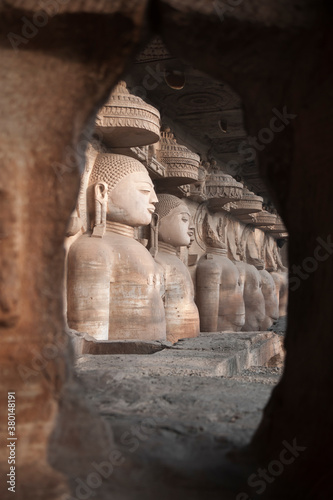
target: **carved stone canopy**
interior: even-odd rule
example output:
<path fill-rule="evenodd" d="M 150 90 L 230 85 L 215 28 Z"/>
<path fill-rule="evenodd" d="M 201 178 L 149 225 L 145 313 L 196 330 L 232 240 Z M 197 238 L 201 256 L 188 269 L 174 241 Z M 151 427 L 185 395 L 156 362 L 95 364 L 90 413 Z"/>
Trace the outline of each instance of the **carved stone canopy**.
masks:
<path fill-rule="evenodd" d="M 206 190 L 206 186 L 205 186 L 207 174 L 205 167 L 201 164 L 199 165 L 198 174 L 198 181 L 190 185 L 190 188 L 188 196 L 190 199 L 199 203 L 206 200 L 207 199 Z"/>
<path fill-rule="evenodd" d="M 272 233 L 272 237 L 276 239 L 288 239 L 289 237 L 289 233 L 287 232 L 281 232 L 277 233 Z"/>
<path fill-rule="evenodd" d="M 240 221 L 247 224 L 251 224 L 258 228 L 267 230 L 268 227 L 274 225 L 276 221 L 277 215 L 264 210 L 260 212 L 248 214 L 240 214 L 237 216 Z"/>
<path fill-rule="evenodd" d="M 248 224 L 255 225 L 255 215 L 257 214 L 238 214 L 237 217 L 239 221 L 245 224 Z M 233 211 L 232 209 L 231 211 Z"/>
<path fill-rule="evenodd" d="M 254 225 L 260 228 L 262 227 L 265 228 L 268 226 L 272 226 L 276 223 L 277 215 L 269 212 L 265 210 L 262 211 L 255 214 L 255 220 Z"/>
<path fill-rule="evenodd" d="M 156 61 L 167 60 L 173 58 L 167 49 L 164 43 L 159 36 L 155 36 L 148 44 L 140 54 L 136 57 L 136 63 L 147 63 L 152 61 Z"/>
<path fill-rule="evenodd" d="M 285 226 L 280 216 L 277 216 L 275 224 L 269 228 L 267 228 L 267 232 L 268 230 L 272 235 L 274 237 L 285 237 L 287 236 L 282 236 L 283 233 L 284 235 L 288 234 Z"/>
<path fill-rule="evenodd" d="M 206 193 L 208 200 L 208 206 L 211 211 L 220 211 L 226 204 L 242 199 L 243 184 L 237 181 L 231 176 L 221 171 L 217 167 L 213 167 L 212 171 L 206 180 Z"/>
<path fill-rule="evenodd" d="M 231 210 L 232 214 L 238 217 L 244 214 L 252 214 L 258 212 L 262 212 L 262 208 L 263 198 L 259 196 L 257 196 L 246 188 L 244 188 L 243 192 L 243 196 L 241 200 L 236 202 L 236 207 Z"/>
<path fill-rule="evenodd" d="M 126 87 L 126 83 L 121 80 L 114 89 L 105 105 L 99 110 L 96 120 L 96 129 L 102 133 L 104 143 L 109 147 L 128 147 L 143 146 L 155 143 L 159 140 L 160 134 L 160 115 L 158 110 L 145 102 L 137 96 L 130 94 Z"/>
<path fill-rule="evenodd" d="M 190 184 L 198 180 L 199 176 L 200 156 L 191 151 L 183 145 L 178 144 L 172 132 L 168 128 L 161 132 L 161 138 L 157 155 L 158 160 L 167 167 L 166 173 L 166 177 L 168 180 L 168 185 L 177 186 L 186 184 Z"/>

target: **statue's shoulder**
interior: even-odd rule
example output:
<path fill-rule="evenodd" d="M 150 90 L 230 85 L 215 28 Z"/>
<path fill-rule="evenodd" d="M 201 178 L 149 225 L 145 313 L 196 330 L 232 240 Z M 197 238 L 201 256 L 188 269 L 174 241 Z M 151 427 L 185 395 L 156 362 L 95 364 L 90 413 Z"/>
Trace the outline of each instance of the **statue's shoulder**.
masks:
<path fill-rule="evenodd" d="M 164 252 L 159 251 L 156 256 L 155 259 L 155 260 L 160 266 L 164 267 L 167 265 L 171 266 L 172 265 L 176 262 L 180 260 L 177 256 L 171 255 Z"/>
<path fill-rule="evenodd" d="M 179 257 L 175 255 L 170 254 L 163 252 L 158 252 L 155 259 L 158 264 L 165 270 L 167 270 L 173 275 L 175 279 L 180 279 L 182 275 L 189 273 L 188 269 Z"/>
<path fill-rule="evenodd" d="M 77 259 L 81 262 L 107 261 L 110 256 L 110 248 L 106 241 L 102 238 L 91 237 L 91 234 L 83 234 L 70 246 L 68 257 L 70 260 Z"/>
<path fill-rule="evenodd" d="M 218 275 L 221 274 L 221 266 L 218 260 L 212 256 L 213 255 L 208 253 L 206 254 L 205 254 L 199 259 L 197 267 L 197 271 L 199 272 L 203 272 L 211 275 L 214 274 Z"/>

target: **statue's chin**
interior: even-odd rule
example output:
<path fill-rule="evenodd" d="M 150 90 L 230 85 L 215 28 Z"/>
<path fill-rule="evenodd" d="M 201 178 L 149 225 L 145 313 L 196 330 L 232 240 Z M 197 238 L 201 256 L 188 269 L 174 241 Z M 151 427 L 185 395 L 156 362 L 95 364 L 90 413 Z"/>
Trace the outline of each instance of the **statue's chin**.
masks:
<path fill-rule="evenodd" d="M 191 245 L 187 242 L 185 241 L 181 241 L 179 242 L 175 245 L 173 246 L 179 247 L 183 246 L 187 247 Z"/>
<path fill-rule="evenodd" d="M 119 210 L 112 213 L 108 214 L 108 220 L 133 227 L 148 225 L 151 223 L 152 217 L 150 213 L 144 214 L 137 214 L 133 215 L 129 214 L 123 210 Z"/>
<path fill-rule="evenodd" d="M 175 247 L 179 247 L 184 246 L 186 247 L 190 245 L 191 242 L 190 241 L 188 238 L 180 238 L 176 240 L 170 240 L 169 243 Z"/>

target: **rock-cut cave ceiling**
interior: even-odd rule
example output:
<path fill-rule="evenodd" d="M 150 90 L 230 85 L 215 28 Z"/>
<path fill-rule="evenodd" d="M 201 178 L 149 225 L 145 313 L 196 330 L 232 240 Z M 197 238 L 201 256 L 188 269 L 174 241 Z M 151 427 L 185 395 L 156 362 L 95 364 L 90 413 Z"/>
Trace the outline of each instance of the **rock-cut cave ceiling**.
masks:
<path fill-rule="evenodd" d="M 203 160 L 215 159 L 223 170 L 235 177 L 240 176 L 248 188 L 268 200 L 267 188 L 260 176 L 255 161 L 250 159 L 251 155 L 247 154 L 247 135 L 244 128 L 243 119 L 242 103 L 240 98 L 226 83 L 215 80 L 170 54 L 159 38 L 154 38 L 139 55 L 126 78 L 127 83 L 130 90 L 158 108 L 161 112 L 162 124 L 170 127 L 175 134 L 178 142 L 182 143 L 199 154 Z"/>

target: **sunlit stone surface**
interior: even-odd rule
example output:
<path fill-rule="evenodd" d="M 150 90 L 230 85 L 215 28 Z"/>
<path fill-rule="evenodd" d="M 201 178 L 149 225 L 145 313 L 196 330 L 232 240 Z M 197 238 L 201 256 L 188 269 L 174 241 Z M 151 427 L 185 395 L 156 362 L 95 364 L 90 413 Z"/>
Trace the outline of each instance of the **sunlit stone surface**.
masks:
<path fill-rule="evenodd" d="M 194 301 L 194 292 L 193 285 L 189 271 L 177 255 L 177 248 L 181 246 L 187 246 L 190 242 L 190 218 L 191 216 L 187 207 L 180 199 L 171 195 L 162 195 L 158 197 L 158 202 L 156 206 L 156 212 L 159 217 L 159 249 L 155 260 L 160 264 L 164 271 L 165 277 L 165 308 L 167 335 L 167 341 L 176 342 L 179 338 L 196 337 L 199 332 L 199 313 Z"/>
<path fill-rule="evenodd" d="M 152 182 L 144 166 L 137 160 L 120 155 L 100 154 L 97 158 L 91 174 L 88 196 L 90 204 L 90 212 L 94 214 L 94 224 L 90 231 L 78 238 L 70 248 L 68 259 L 68 322 L 70 327 L 80 332 L 86 332 L 99 340 L 124 339 L 161 340 L 165 339 L 165 322 L 161 291 L 163 279 L 153 258 L 146 248 L 134 239 L 134 228 L 140 225 L 146 225 L 150 223 L 157 199 Z"/>

